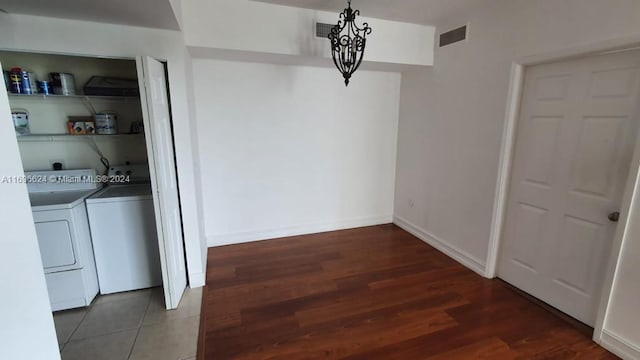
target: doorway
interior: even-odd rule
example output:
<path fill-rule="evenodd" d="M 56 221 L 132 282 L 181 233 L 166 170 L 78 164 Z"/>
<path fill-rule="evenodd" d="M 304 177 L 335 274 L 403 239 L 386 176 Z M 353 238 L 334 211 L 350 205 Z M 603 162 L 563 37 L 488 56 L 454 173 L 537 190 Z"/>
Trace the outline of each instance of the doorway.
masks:
<path fill-rule="evenodd" d="M 640 93 L 640 52 L 632 51 L 607 54 L 533 66 L 526 69 L 514 154 L 501 251 L 498 261 L 498 276 L 506 281 L 590 326 L 595 326 L 602 287 L 628 176 L 637 135 Z"/>
<path fill-rule="evenodd" d="M 20 133 L 19 139 L 23 168 L 32 171 L 48 170 L 93 169 L 103 179 L 115 178 L 109 172 L 126 165 L 128 171 L 140 165 L 147 174 L 137 189 L 144 187 L 142 194 L 126 194 L 153 205 L 145 206 L 144 218 L 149 220 L 144 232 L 151 234 L 155 243 L 155 262 L 162 271 L 162 280 L 166 309 L 176 308 L 186 285 L 186 272 L 179 206 L 177 199 L 177 185 L 166 76 L 165 64 L 151 58 L 122 59 L 38 53 L 0 51 L 6 66 L 25 66 L 34 85 L 30 91 L 12 91 L 5 73 L 5 79 L 11 107 L 16 113 L 29 115 L 28 131 Z M 63 225 L 64 219 L 55 223 L 66 236 L 53 238 L 66 245 L 64 254 L 58 246 L 53 246 L 53 255 L 42 260 L 58 259 L 74 266 L 45 266 L 50 298 L 54 311 L 88 305 L 96 294 L 98 283 L 94 271 L 83 270 L 99 268 L 94 262 L 96 246 L 92 246 L 89 237 L 88 210 L 83 210 L 85 201 L 100 194 L 89 194 L 97 189 L 93 187 L 67 203 L 78 206 L 74 219 L 74 227 Z M 51 71 L 57 71 L 71 79 L 66 93 L 36 92 L 36 78 L 47 80 Z M 109 132 L 99 133 L 97 124 L 99 113 L 118 115 Z M 44 219 L 37 235 L 50 235 L 51 220 Z M 67 284 L 79 284 L 77 294 L 70 294 Z M 123 192 L 109 197 L 101 193 L 103 198 L 122 200 Z M 123 169 L 121 178 L 127 178 L 125 183 L 135 177 Z M 105 217 L 99 216 L 94 224 L 102 224 Z M 107 225 L 104 238 L 109 238 L 111 230 Z M 130 226 L 117 226 L 118 230 L 130 230 Z M 98 83 L 89 93 L 88 86 Z M 135 224 L 135 216 L 126 218 Z M 92 238 L 94 230 L 99 226 L 91 226 Z M 83 176 L 98 179 L 88 173 Z"/>

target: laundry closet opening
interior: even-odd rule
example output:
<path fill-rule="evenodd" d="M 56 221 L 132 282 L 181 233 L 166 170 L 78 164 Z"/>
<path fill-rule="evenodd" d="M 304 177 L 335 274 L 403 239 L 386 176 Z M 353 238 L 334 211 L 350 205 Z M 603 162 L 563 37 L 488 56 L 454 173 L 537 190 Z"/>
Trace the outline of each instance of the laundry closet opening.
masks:
<path fill-rule="evenodd" d="M 54 312 L 88 306 L 101 294 L 111 294 L 158 287 L 166 309 L 176 308 L 186 285 L 186 271 L 168 92 L 166 65 L 151 58 L 119 59 L 7 51 L 0 51 L 0 60 L 29 193 L 51 307 Z"/>

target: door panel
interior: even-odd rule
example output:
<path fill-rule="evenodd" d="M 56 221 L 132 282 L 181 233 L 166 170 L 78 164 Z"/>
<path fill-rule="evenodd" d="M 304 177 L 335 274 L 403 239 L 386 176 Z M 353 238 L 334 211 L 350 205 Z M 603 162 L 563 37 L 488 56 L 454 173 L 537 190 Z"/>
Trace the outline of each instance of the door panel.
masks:
<path fill-rule="evenodd" d="M 593 325 L 601 286 L 615 226 L 607 217 L 610 212 L 619 211 L 623 188 L 627 178 L 636 136 L 640 81 L 640 52 L 625 52 L 529 67 L 525 76 L 521 111 L 518 127 L 504 235 L 499 262 L 499 276 L 509 282 L 589 325 Z"/>
<path fill-rule="evenodd" d="M 555 278 L 558 282 L 585 294 L 591 293 L 594 289 L 590 288 L 589 279 L 594 275 L 590 265 L 599 259 L 595 256 L 600 253 L 600 240 L 603 235 L 603 225 L 594 223 L 570 216 L 565 216 L 563 220 L 562 229 L 559 238 L 560 240 L 555 253 L 555 263 L 561 265 L 556 267 L 555 271 Z M 571 264 L 571 266 L 564 266 L 564 264 Z"/>
<path fill-rule="evenodd" d="M 548 211 L 544 209 L 521 203 L 517 208 L 516 231 L 516 237 L 513 246 L 513 260 L 532 272 L 537 273 L 536 264 L 536 260 L 539 255 L 538 247 L 536 245 L 538 239 L 544 236 L 544 230 L 548 221 L 547 216 Z"/>
<path fill-rule="evenodd" d="M 166 309 L 176 309 L 186 287 L 186 266 L 184 256 L 184 249 L 174 154 L 172 131 L 171 116 L 169 111 L 167 85 L 164 65 L 158 61 L 148 57 L 139 57 L 137 61 L 146 138 L 154 200 L 154 207 L 156 218 Z"/>
<path fill-rule="evenodd" d="M 566 99 L 568 92 L 571 79 L 571 75 L 565 75 L 561 74 L 556 76 L 541 77 L 536 80 L 536 99 L 540 101 L 554 101 Z"/>
<path fill-rule="evenodd" d="M 627 68 L 625 69 L 617 69 L 601 71 L 592 71 L 591 76 L 589 90 L 590 97 L 599 98 L 627 97 L 629 93 L 633 92 L 633 87 L 636 80 L 635 77 L 634 68 Z"/>
<path fill-rule="evenodd" d="M 562 117 L 536 117 L 531 119 L 529 132 L 529 136 L 523 144 L 525 151 L 524 160 L 528 165 L 525 169 L 525 178 L 527 182 L 542 185 L 548 187 L 550 179 L 558 133 L 559 126 L 562 121 Z"/>
<path fill-rule="evenodd" d="M 628 118 L 624 117 L 613 118 L 593 117 L 583 118 L 570 181 L 571 190 L 575 195 L 586 194 L 607 199 L 611 196 L 610 191 L 614 190 L 611 183 L 616 179 L 615 168 L 618 159 L 622 154 Z"/>

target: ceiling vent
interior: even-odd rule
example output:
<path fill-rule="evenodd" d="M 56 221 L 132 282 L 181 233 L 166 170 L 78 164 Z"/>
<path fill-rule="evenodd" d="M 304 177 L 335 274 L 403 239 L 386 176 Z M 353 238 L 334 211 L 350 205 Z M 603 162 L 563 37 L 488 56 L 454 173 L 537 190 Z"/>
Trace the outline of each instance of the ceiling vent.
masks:
<path fill-rule="evenodd" d="M 323 38 L 328 38 L 329 33 L 330 35 L 331 29 L 336 25 L 334 24 L 330 24 L 317 22 L 316 25 L 316 37 Z"/>
<path fill-rule="evenodd" d="M 465 40 L 467 36 L 467 27 L 466 25 L 455 29 L 441 34 L 440 37 L 439 47 L 443 47 L 451 44 Z"/>

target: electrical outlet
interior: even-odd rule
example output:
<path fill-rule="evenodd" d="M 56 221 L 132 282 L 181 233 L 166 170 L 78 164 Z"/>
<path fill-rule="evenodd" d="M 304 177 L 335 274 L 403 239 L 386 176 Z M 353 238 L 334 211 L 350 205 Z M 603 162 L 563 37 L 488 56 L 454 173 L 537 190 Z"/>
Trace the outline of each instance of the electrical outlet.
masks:
<path fill-rule="evenodd" d="M 62 164 L 62 169 L 66 169 L 65 161 L 61 159 L 49 159 L 50 169 L 55 170 L 54 164 L 58 163 Z"/>

